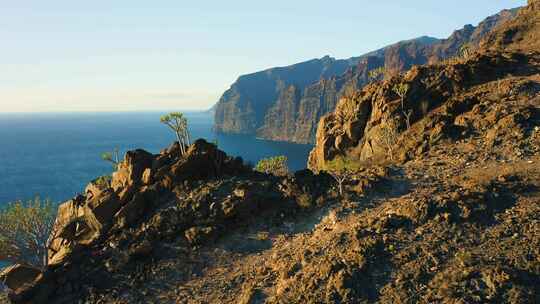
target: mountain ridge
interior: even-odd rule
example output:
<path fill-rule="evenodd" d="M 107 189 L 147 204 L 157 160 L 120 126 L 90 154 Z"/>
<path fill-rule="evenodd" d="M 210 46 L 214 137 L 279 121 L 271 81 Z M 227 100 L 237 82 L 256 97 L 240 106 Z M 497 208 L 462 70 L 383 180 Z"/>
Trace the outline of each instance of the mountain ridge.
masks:
<path fill-rule="evenodd" d="M 488 17 L 477 26 L 467 25 L 462 29 L 455 31 L 447 40 L 423 36 L 413 39 L 401 41 L 363 55 L 335 61 L 340 63 L 340 67 L 325 75 L 318 73 L 309 77 L 309 81 L 299 82 L 282 79 L 284 81 L 262 82 L 258 83 L 259 87 L 239 86 L 237 81 L 224 94 L 216 105 L 215 130 L 219 132 L 250 134 L 264 139 L 305 143 L 313 143 L 315 139 L 316 125 L 320 118 L 334 109 L 338 100 L 346 91 L 360 88 L 370 82 L 368 71 L 384 66 L 389 74 L 405 71 L 413 65 L 434 62 L 457 54 L 461 45 L 470 42 L 477 44 L 481 38 L 497 25 L 511 18 L 517 13 L 517 9 L 502 10 L 499 14 Z M 259 72 L 238 77 L 243 80 L 251 76 L 272 72 L 272 68 Z M 278 69 L 282 71 L 298 66 L 293 65 Z M 322 59 L 314 59 L 300 64 L 313 62 Z M 380 62 L 370 57 L 383 58 Z"/>

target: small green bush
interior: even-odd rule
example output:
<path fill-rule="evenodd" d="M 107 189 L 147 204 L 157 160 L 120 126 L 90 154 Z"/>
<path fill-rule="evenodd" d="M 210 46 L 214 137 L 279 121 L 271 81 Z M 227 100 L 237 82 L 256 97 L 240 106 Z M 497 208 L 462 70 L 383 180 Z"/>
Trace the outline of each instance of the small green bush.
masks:
<path fill-rule="evenodd" d="M 306 193 L 301 193 L 296 199 L 297 205 L 302 208 L 307 209 L 311 208 L 314 204 L 314 200 L 312 196 L 310 194 Z"/>
<path fill-rule="evenodd" d="M 38 267 L 44 267 L 47 263 L 47 254 L 48 240 L 54 225 L 56 218 L 56 208 L 50 200 L 41 200 L 39 197 L 25 203 L 19 201 L 9 204 L 0 211 L 0 261 L 10 263 L 16 263 L 30 265 Z"/>
<path fill-rule="evenodd" d="M 324 170 L 332 176 L 338 184 L 339 193 L 343 196 L 344 194 L 344 190 L 343 185 L 354 177 L 354 176 L 362 167 L 360 161 L 345 157 L 341 156 L 337 156 L 332 160 L 325 163 Z"/>
<path fill-rule="evenodd" d="M 272 174 L 278 176 L 284 176 L 288 174 L 289 170 L 287 164 L 287 156 L 276 156 L 274 157 L 266 158 L 259 161 L 254 170 L 260 172 L 267 174 Z"/>
<path fill-rule="evenodd" d="M 101 158 L 105 161 L 109 162 L 112 164 L 113 170 L 117 170 L 120 162 L 119 155 L 119 150 L 120 149 L 116 148 L 112 151 L 114 152 L 106 152 L 102 153 Z"/>
<path fill-rule="evenodd" d="M 109 188 L 111 184 L 112 178 L 110 175 L 103 175 L 105 176 L 101 176 L 94 180 L 93 183 L 97 185 L 99 187 L 103 189 L 105 189 Z"/>

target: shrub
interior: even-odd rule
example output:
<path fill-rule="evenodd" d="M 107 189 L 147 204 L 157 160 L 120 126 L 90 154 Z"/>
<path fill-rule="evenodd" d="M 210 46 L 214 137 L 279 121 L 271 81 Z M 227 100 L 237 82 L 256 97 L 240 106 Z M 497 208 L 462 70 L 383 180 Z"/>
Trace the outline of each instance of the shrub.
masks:
<path fill-rule="evenodd" d="M 289 170 L 287 164 L 287 156 L 276 156 L 274 157 L 266 158 L 259 161 L 254 170 L 260 172 L 267 174 L 272 174 L 278 176 L 284 176 L 288 174 Z"/>
<path fill-rule="evenodd" d="M 50 235 L 56 218 L 56 208 L 50 200 L 41 200 L 39 197 L 25 203 L 19 201 L 8 204 L 7 207 L 0 211 L 0 261 L 30 265 L 38 267 L 42 267 L 46 266 L 48 257 L 47 253 L 48 241 Z"/>
<path fill-rule="evenodd" d="M 407 127 L 407 129 L 410 129 L 410 119 L 413 113 L 413 110 L 411 109 L 406 110 L 405 108 L 404 101 L 410 88 L 408 84 L 404 83 L 398 83 L 400 84 L 395 84 L 392 89 L 396 95 L 400 96 L 401 106 L 401 110 L 404 117 L 406 121 Z"/>
<path fill-rule="evenodd" d="M 402 110 L 404 110 L 404 100 L 407 95 L 407 94 L 409 91 L 409 85 L 405 83 L 397 83 L 399 84 L 395 84 L 392 88 L 393 92 L 400 98 Z"/>
<path fill-rule="evenodd" d="M 301 193 L 296 199 L 297 204 L 302 208 L 303 208 L 307 209 L 312 207 L 313 205 L 313 198 L 310 194 L 306 193 Z"/>
<path fill-rule="evenodd" d="M 386 124 L 383 125 L 381 131 L 381 135 L 379 139 L 386 149 L 387 155 L 393 162 L 394 158 L 394 146 L 397 142 L 399 137 L 397 120 L 393 119 L 389 119 Z"/>
<path fill-rule="evenodd" d="M 344 183 L 350 180 L 361 168 L 361 163 L 358 161 L 340 156 L 336 156 L 333 160 L 326 162 L 324 169 L 326 171 L 333 177 L 338 184 L 339 191 L 340 195 L 343 195 L 343 187 Z"/>
<path fill-rule="evenodd" d="M 112 151 L 114 152 L 106 152 L 102 153 L 101 157 L 103 160 L 111 163 L 113 167 L 113 170 L 117 170 L 120 161 L 119 156 L 119 150 L 120 149 L 116 148 Z"/>
<path fill-rule="evenodd" d="M 112 178 L 110 175 L 105 175 L 99 177 L 93 181 L 97 186 L 103 189 L 105 189 L 109 188 L 111 184 Z"/>

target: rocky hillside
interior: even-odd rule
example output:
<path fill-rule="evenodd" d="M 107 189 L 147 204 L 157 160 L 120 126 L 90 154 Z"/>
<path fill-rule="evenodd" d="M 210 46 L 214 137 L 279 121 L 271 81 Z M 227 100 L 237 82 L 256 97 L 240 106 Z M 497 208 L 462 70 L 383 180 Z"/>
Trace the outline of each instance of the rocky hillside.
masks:
<path fill-rule="evenodd" d="M 539 72 L 538 41 L 540 34 L 539 14 L 536 2 L 532 1 L 527 7 L 522 9 L 515 19 L 498 27 L 481 42 L 481 47 L 467 58 L 414 67 L 403 75 L 396 75 L 384 81 L 371 84 L 352 95 L 341 99 L 334 112 L 323 117 L 319 122 L 315 147 L 311 154 L 308 164 L 311 169 L 318 170 L 324 168 L 327 161 L 333 159 L 337 155 L 348 155 L 363 161 L 378 161 L 389 157 L 404 160 L 412 157 L 416 153 L 423 153 L 435 139 L 453 133 L 467 132 L 469 125 L 482 117 L 466 118 L 470 111 L 478 111 L 478 107 L 492 108 L 503 97 L 511 95 L 514 99 L 522 95 L 526 97 L 534 96 L 538 87 L 536 80 Z M 400 146 L 399 155 L 391 155 L 387 139 L 390 135 L 395 137 L 394 142 Z M 396 90 L 400 86 L 404 86 L 408 89 L 402 97 Z M 482 104 L 493 99 L 492 104 Z"/>
<path fill-rule="evenodd" d="M 331 184 L 330 177 L 325 175 L 314 176 L 310 171 L 298 172 L 293 176 L 282 178 L 257 173 L 245 166 L 241 158 L 231 158 L 214 145 L 198 139 L 182 157 L 178 143 L 156 155 L 141 150 L 129 151 L 110 181 L 100 178 L 87 185 L 84 193 L 60 205 L 54 230 L 51 236 L 48 265 L 44 271 L 23 265 L 12 266 L 0 273 L 0 278 L 11 290 L 10 299 L 15 303 L 77 303 L 83 299 L 92 303 L 102 303 L 100 299 L 104 296 L 121 299 L 126 296 L 125 291 L 149 279 L 155 263 L 178 263 L 174 272 L 162 275 L 174 275 L 176 280 L 187 280 L 202 269 L 190 260 L 198 254 L 196 248 L 238 229 L 257 222 L 260 218 L 273 218 L 277 222 L 289 221 L 298 213 L 317 205 L 323 205 L 335 199 L 335 195 L 327 192 Z M 138 303 L 127 299 L 125 303 Z"/>
<path fill-rule="evenodd" d="M 489 132 L 498 133 L 497 129 L 507 127 L 496 125 L 503 114 L 495 114 L 506 101 L 534 96 L 540 88 L 537 82 L 540 69 L 540 57 L 537 52 L 528 54 L 509 52 L 481 51 L 468 59 L 456 62 L 415 67 L 402 76 L 396 76 L 384 82 L 371 84 L 351 97 L 343 98 L 338 105 L 335 112 L 324 116 L 319 123 L 316 145 L 310 156 L 309 167 L 314 170 L 323 169 L 328 161 L 333 159 L 336 155 L 347 155 L 363 161 L 377 161 L 388 158 L 407 160 L 423 153 L 443 138 L 449 137 L 456 140 L 465 134 L 483 131 L 488 127 L 493 129 Z M 504 114 L 512 113 L 526 120 L 536 112 L 518 114 L 518 105 L 505 104 L 508 108 Z M 409 89 L 403 101 L 393 89 L 400 84 L 406 85 Z M 489 114 L 497 118 L 489 118 L 490 125 L 483 125 L 487 117 L 478 116 L 479 109 L 487 109 L 495 112 Z M 388 139 L 391 135 L 400 148 L 392 152 L 388 146 Z M 408 122 L 406 113 L 411 113 Z"/>
<path fill-rule="evenodd" d="M 266 71 L 240 77 L 222 97 L 216 106 L 215 129 L 221 132 L 250 134 L 266 139 L 307 143 L 314 143 L 317 123 L 322 116 L 334 110 L 338 99 L 346 93 L 362 87 L 371 81 L 369 71 L 384 66 L 388 75 L 407 70 L 413 66 L 441 60 L 456 55 L 463 44 L 470 43 L 473 48 L 479 43 L 481 39 L 495 27 L 514 17 L 518 10 L 506 10 L 494 16 L 489 17 L 476 27 L 468 25 L 452 34 L 448 39 L 442 40 L 426 37 L 401 42 L 359 57 L 352 58 L 346 61 L 334 60 L 326 57 L 320 60 L 315 60 L 285 68 L 271 69 Z"/>
<path fill-rule="evenodd" d="M 0 273 L 0 278 L 9 288 L 9 300 L 13 303 L 426 303 L 540 303 L 540 77 L 539 22 L 540 0 L 531 0 L 513 21 L 496 29 L 469 58 L 413 67 L 409 72 L 370 85 L 340 101 L 335 112 L 325 116 L 319 124 L 316 149 L 311 153 L 309 170 L 282 177 L 255 173 L 238 158 L 232 158 L 202 139 L 195 142 L 182 157 L 177 143 L 156 156 L 142 150 L 129 151 L 110 182 L 101 178 L 89 184 L 84 194 L 61 205 L 50 247 L 49 265 L 43 270 L 16 264 Z M 332 178 L 321 170 L 339 154 L 364 165 L 345 183 L 345 194 L 339 196 Z M 409 88 L 400 97 L 393 91 L 396 85 Z"/>

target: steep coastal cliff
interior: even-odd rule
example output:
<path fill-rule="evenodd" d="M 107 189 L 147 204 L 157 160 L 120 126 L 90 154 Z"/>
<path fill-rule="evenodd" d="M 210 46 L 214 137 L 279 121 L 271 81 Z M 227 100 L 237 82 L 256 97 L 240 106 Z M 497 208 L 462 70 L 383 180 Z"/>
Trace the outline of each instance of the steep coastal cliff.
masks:
<path fill-rule="evenodd" d="M 340 155 L 362 165 L 345 184 L 343 196 L 337 192 L 333 179 L 324 172 L 300 171 L 285 177 L 253 172 L 240 158 L 230 157 L 205 140 L 197 140 L 183 156 L 177 143 L 155 155 L 141 150 L 129 151 L 108 183 L 91 182 L 82 194 L 61 205 L 51 238 L 49 263 L 43 270 L 17 264 L 0 272 L 0 280 L 9 287 L 8 298 L 13 303 L 276 303 L 540 303 L 540 69 L 540 0 L 530 0 L 528 6 L 520 11 L 516 19 L 494 30 L 468 58 L 413 67 L 409 72 L 376 82 L 341 99 L 334 111 L 322 117 L 317 132 L 317 142 L 309 161 L 313 171 L 325 170 L 328 162 Z M 395 93 L 398 86 L 408 88 Z"/>
<path fill-rule="evenodd" d="M 408 70 L 414 65 L 418 65 L 435 62 L 456 55 L 462 45 L 469 43 L 474 48 L 484 36 L 495 27 L 515 16 L 517 10 L 506 10 L 488 18 L 475 27 L 468 25 L 452 34 L 448 39 L 441 40 L 428 37 L 422 37 L 408 41 L 404 41 L 364 55 L 346 60 L 335 60 L 328 57 L 299 64 L 284 68 L 277 68 L 240 77 L 222 97 L 216 106 L 215 127 L 218 132 L 249 134 L 266 139 L 302 143 L 314 143 L 317 124 L 322 116 L 334 110 L 338 100 L 345 92 L 361 88 L 370 82 L 369 71 L 383 66 L 389 75 Z"/>
<path fill-rule="evenodd" d="M 352 58 L 348 60 L 338 60 L 327 56 L 320 59 L 316 59 L 286 67 L 276 68 L 239 77 L 237 81 L 223 95 L 215 108 L 215 130 L 221 132 L 243 134 L 254 134 L 264 121 L 268 111 L 279 101 L 286 108 L 288 98 L 296 94 L 296 90 L 300 90 L 319 80 L 343 74 L 348 68 L 356 64 L 358 58 Z"/>

